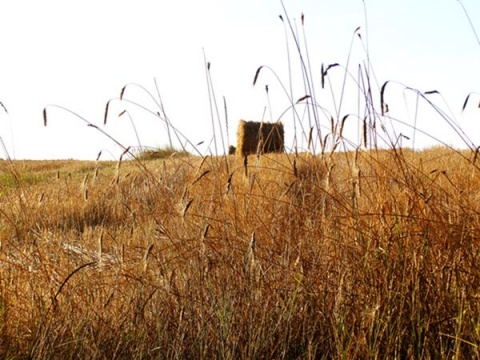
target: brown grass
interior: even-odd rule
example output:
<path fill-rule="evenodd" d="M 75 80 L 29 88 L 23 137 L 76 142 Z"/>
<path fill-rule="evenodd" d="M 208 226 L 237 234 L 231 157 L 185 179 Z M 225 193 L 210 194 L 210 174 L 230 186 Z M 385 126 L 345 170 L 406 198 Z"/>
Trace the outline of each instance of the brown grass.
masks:
<path fill-rule="evenodd" d="M 19 181 L 2 181 L 0 187 L 0 358 L 287 358 L 479 358 L 480 322 L 479 171 L 468 161 L 470 154 L 437 148 L 419 152 L 403 150 L 339 153 L 329 157 L 277 154 L 249 158 L 246 177 L 242 158 L 171 158 L 146 162 L 146 170 L 124 161 L 116 182 L 115 163 L 42 162 L 0 163 L 5 178 L 15 169 Z"/>

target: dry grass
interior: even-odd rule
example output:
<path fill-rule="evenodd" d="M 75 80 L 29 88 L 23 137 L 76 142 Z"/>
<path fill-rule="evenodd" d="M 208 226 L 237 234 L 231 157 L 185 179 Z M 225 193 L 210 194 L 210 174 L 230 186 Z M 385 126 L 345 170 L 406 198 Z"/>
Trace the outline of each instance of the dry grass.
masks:
<path fill-rule="evenodd" d="M 146 160 L 165 159 L 173 156 L 180 157 L 187 157 L 191 154 L 184 150 L 180 150 L 170 147 L 163 148 L 159 148 L 143 148 L 139 150 L 133 154 L 137 159 L 142 160 Z"/>
<path fill-rule="evenodd" d="M 0 357 L 5 358 L 458 358 L 479 358 L 480 324 L 479 180 L 478 169 L 468 160 L 471 154 L 437 148 L 419 152 L 395 150 L 335 154 L 329 157 L 279 154 L 250 158 L 245 172 L 243 158 L 176 158 L 146 162 L 146 170 L 125 161 L 117 174 L 114 164 L 50 162 L 4 163 L 3 176 L 15 174 L 16 181 L 2 183 L 0 209 L 0 315 Z"/>
<path fill-rule="evenodd" d="M 0 358 L 161 359 L 251 359 L 480 358 L 480 183 L 477 151 L 455 122 L 440 111 L 441 117 L 473 151 L 459 152 L 443 146 L 416 152 L 400 148 L 403 134 L 376 131 L 389 116 L 384 84 L 380 90 L 380 111 L 376 108 L 369 60 L 359 67 L 358 99 L 363 98 L 358 114 L 341 113 L 349 67 L 332 113 L 319 110 L 307 49 L 285 9 L 284 26 L 297 45 L 306 94 L 296 97 L 288 92 L 289 105 L 308 153 L 298 154 L 299 148 L 293 143 L 294 154 L 260 154 L 256 127 L 252 139 L 256 140 L 248 151 L 240 143 L 237 152 L 258 154 L 244 157 L 212 157 L 172 156 L 172 150 L 135 153 L 80 116 L 80 120 L 110 138 L 135 160 L 115 163 L 91 162 L 0 162 Z M 175 128 L 164 112 L 157 87 L 158 101 L 152 95 L 157 111 L 125 98 L 125 86 L 118 100 L 129 106 L 136 106 L 165 123 L 171 147 L 173 137 L 196 150 L 194 145 Z M 360 148 L 342 132 L 348 118 L 361 118 L 363 147 L 371 151 L 338 151 Z M 226 149 L 215 97 L 211 98 L 214 154 L 218 154 L 217 135 Z M 331 85 L 330 71 L 340 70 L 338 62 L 321 68 L 321 88 Z M 254 84 L 259 81 L 259 74 L 273 70 L 263 65 L 255 73 Z M 300 103 L 308 107 L 305 119 L 294 107 Z M 213 90 L 210 75 L 210 63 L 206 63 L 209 92 Z M 266 141 L 277 133 L 269 130 L 259 137 Z M 434 107 L 422 92 L 415 93 Z M 290 81 L 294 78 L 288 55 Z M 106 105 L 105 123 L 109 112 L 110 100 Z"/>

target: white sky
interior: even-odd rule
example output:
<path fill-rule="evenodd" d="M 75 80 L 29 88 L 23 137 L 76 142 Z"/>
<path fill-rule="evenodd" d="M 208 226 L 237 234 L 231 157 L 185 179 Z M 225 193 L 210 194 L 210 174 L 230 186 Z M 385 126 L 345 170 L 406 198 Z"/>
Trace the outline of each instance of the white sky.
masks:
<path fill-rule="evenodd" d="M 263 70 L 256 88 L 251 85 L 257 68 L 262 65 L 271 66 L 288 88 L 288 64 L 284 27 L 278 16 L 283 13 L 280 0 L 185 0 L 181 1 L 125 0 L 17 0 L 3 2 L 0 14 L 0 99 L 9 113 L 0 112 L 0 134 L 11 157 L 19 159 L 49 159 L 64 158 L 95 159 L 99 150 L 104 150 L 103 159 L 119 158 L 119 148 L 109 139 L 68 113 L 52 107 L 48 108 L 48 127 L 43 126 L 42 110 L 48 105 L 63 106 L 99 126 L 125 145 L 139 145 L 128 116 L 116 117 L 125 106 L 118 101 L 112 102 L 107 126 L 103 126 L 105 104 L 109 99 L 118 97 L 123 86 L 129 83 L 141 84 L 155 95 L 154 78 L 158 84 L 166 112 L 173 124 L 193 143 L 205 142 L 197 148 L 204 153 L 213 151 L 211 118 L 203 51 L 211 65 L 211 73 L 221 115 L 223 120 L 223 95 L 227 100 L 230 143 L 236 143 L 235 134 L 239 119 L 260 120 L 268 104 L 264 86 L 269 85 L 271 106 L 265 113 L 265 120 L 277 119 L 289 104 L 274 76 Z M 439 90 L 474 143 L 480 144 L 480 111 L 473 102 L 464 114 L 460 114 L 464 99 L 472 91 L 480 92 L 480 46 L 458 0 L 366 0 L 370 59 L 378 86 L 391 79 L 423 91 Z M 300 30 L 300 14 L 305 13 L 305 27 L 312 71 L 322 105 L 331 106 L 331 96 L 327 90 L 320 92 L 320 65 L 338 63 L 346 65 L 354 30 L 361 25 L 360 35 L 367 40 L 363 0 L 284 0 L 288 11 Z M 142 146 L 166 145 L 167 133 L 163 122 L 128 106 Z M 417 126 L 450 144 L 461 146 L 448 126 L 429 111 L 418 112 Z M 303 96 L 300 67 L 289 36 L 295 99 Z M 358 38 L 353 45 L 349 69 L 354 74 L 367 57 Z M 476 29 L 480 33 L 480 0 L 462 0 Z M 391 109 L 405 108 L 402 88 L 394 85 L 389 90 L 387 100 Z M 151 100 L 135 87 L 128 87 L 125 96 L 157 111 Z M 350 112 L 349 101 L 357 97 L 356 85 L 349 81 L 342 113 Z M 414 122 L 415 98 L 406 96 L 409 112 L 401 112 L 403 121 Z M 338 103 L 343 80 L 340 68 L 331 71 Z M 355 120 L 348 120 L 348 135 L 352 141 L 358 141 L 358 125 Z M 292 116 L 286 115 L 283 119 L 287 133 L 287 147 L 292 145 Z M 412 147 L 412 130 L 396 129 L 411 138 L 402 142 Z M 415 146 L 432 144 L 417 133 Z M 216 128 L 217 147 L 221 147 L 221 134 Z M 430 99 L 440 101 L 440 97 L 434 95 Z M 478 105 L 480 94 L 473 98 Z"/>

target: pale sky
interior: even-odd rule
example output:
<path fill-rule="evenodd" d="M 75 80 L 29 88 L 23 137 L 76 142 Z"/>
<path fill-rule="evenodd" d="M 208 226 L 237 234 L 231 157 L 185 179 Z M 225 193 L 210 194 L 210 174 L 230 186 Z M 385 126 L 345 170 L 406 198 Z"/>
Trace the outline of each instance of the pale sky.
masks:
<path fill-rule="evenodd" d="M 118 97 L 123 86 L 135 82 L 156 94 L 154 79 L 156 79 L 166 112 L 173 124 L 194 144 L 205 142 L 197 148 L 204 154 L 214 151 L 212 124 L 204 60 L 204 50 L 210 69 L 226 141 L 223 98 L 227 101 L 229 144 L 235 144 L 238 120 L 276 120 L 290 105 L 275 77 L 268 71 L 262 71 L 257 86 L 252 85 L 256 69 L 263 65 L 271 67 L 288 88 L 289 78 L 285 30 L 279 16 L 283 11 L 280 0 L 185 0 L 181 1 L 125 0 L 16 0 L 3 2 L 0 14 L 0 100 L 9 112 L 0 111 L 0 135 L 11 157 L 18 159 L 52 159 L 69 158 L 94 160 L 101 149 L 103 159 L 118 159 L 120 148 L 109 139 L 71 114 L 53 107 L 48 107 L 48 126 L 44 128 L 42 112 L 45 106 L 58 105 L 77 113 L 127 146 L 160 146 L 167 144 L 168 135 L 163 123 L 144 112 L 116 101 L 112 101 L 107 125 L 103 126 L 105 104 L 110 99 Z M 475 144 L 480 144 L 480 109 L 476 108 L 480 95 L 475 95 L 465 113 L 460 112 L 464 100 L 470 92 L 480 93 L 480 46 L 460 3 L 456 0 L 284 0 L 287 11 L 301 33 L 301 13 L 305 15 L 305 29 L 312 73 L 321 106 L 333 106 L 328 89 L 320 91 L 320 64 L 339 63 L 346 66 L 354 32 L 357 27 L 365 45 L 367 38 L 372 70 L 372 85 L 378 88 L 387 80 L 395 80 L 422 91 L 436 90 L 441 92 L 459 123 Z M 463 145 L 443 121 L 420 106 L 416 120 L 417 126 L 447 143 L 457 146 Z M 415 98 L 393 84 L 386 97 L 390 108 L 398 111 L 404 121 L 411 124 L 415 121 Z M 306 94 L 301 85 L 301 70 L 291 36 L 289 42 L 295 100 Z M 358 37 L 353 43 L 349 71 L 356 76 L 358 65 L 367 62 L 364 49 Z M 462 0 L 475 28 L 480 33 L 480 0 Z M 153 101 L 136 87 L 128 88 L 124 96 L 156 111 Z M 417 134 L 414 145 L 411 129 L 398 127 L 395 131 L 411 138 L 402 142 L 404 146 L 428 146 L 436 143 Z M 356 85 L 349 80 L 342 107 L 342 114 L 354 111 L 348 103 L 358 96 Z M 341 68 L 331 72 L 338 106 L 343 79 Z M 291 148 L 293 135 L 292 115 L 282 117 L 286 130 L 286 146 Z M 347 134 L 352 142 L 358 141 L 358 122 L 349 120 Z M 127 115 L 117 116 L 125 107 L 129 110 L 138 138 Z M 215 122 L 217 147 L 221 148 L 221 135 Z M 265 85 L 269 86 L 270 106 L 265 93 Z M 431 99 L 443 104 L 439 95 L 432 95 Z"/>

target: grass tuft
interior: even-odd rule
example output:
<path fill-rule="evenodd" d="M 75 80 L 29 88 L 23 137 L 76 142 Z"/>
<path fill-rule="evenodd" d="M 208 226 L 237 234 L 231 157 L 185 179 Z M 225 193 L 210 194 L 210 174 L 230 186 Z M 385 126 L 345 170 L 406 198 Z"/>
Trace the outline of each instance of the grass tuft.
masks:
<path fill-rule="evenodd" d="M 172 157 L 188 157 L 192 155 L 189 152 L 169 147 L 163 148 L 142 148 L 134 155 L 140 160 L 147 160 L 164 159 Z"/>

